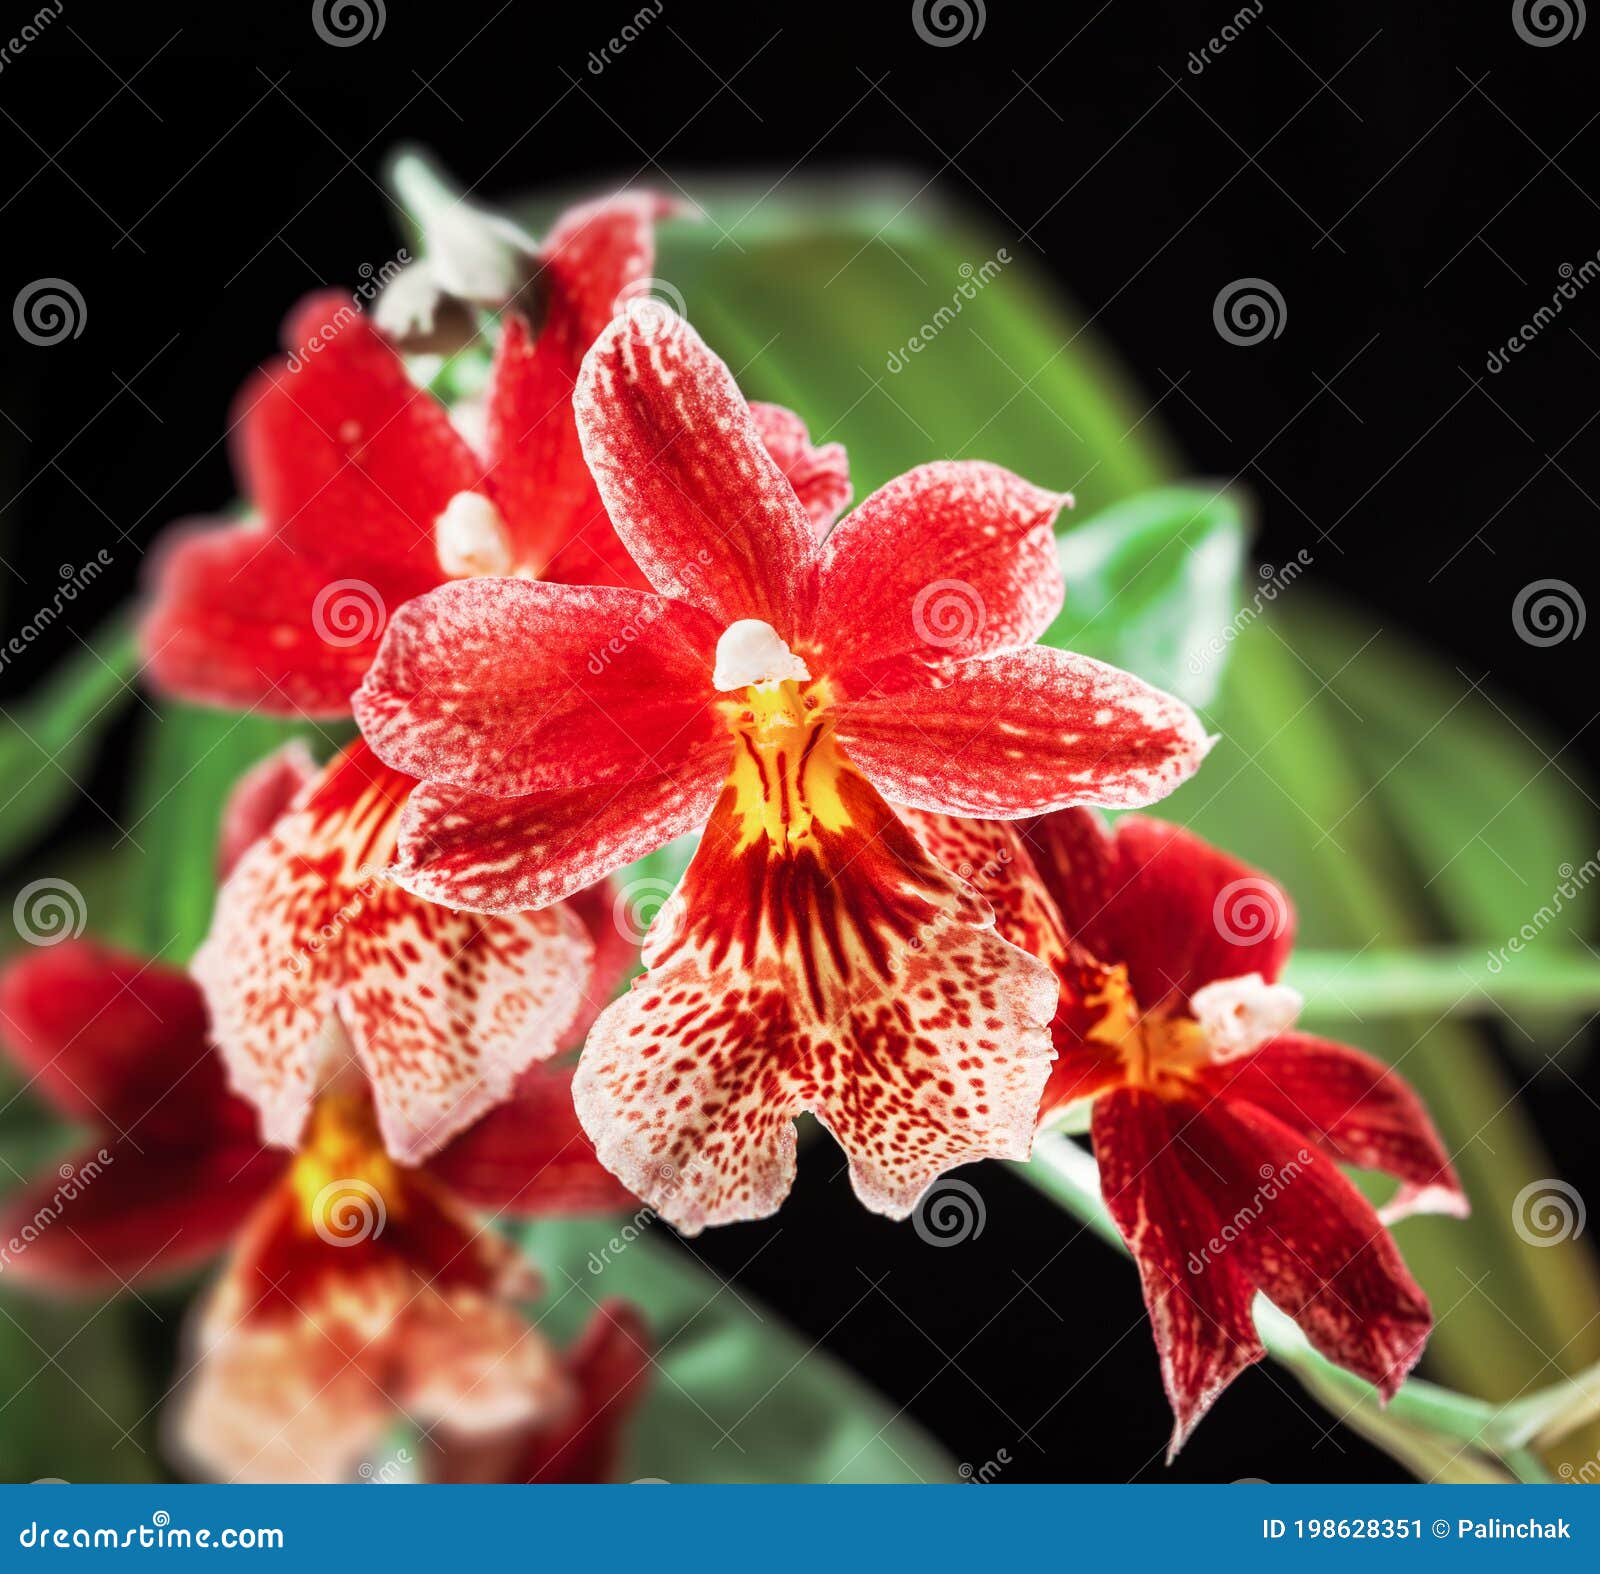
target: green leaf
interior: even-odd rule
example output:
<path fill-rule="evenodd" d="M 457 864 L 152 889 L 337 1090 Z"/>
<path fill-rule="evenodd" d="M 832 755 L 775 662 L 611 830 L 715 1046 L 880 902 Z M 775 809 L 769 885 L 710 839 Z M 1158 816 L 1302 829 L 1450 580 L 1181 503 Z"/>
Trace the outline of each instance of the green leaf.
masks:
<path fill-rule="evenodd" d="M 1213 701 L 1229 647 L 1241 623 L 1243 567 L 1251 530 L 1247 509 L 1239 494 L 1224 487 L 1192 484 L 1139 493 L 1063 530 L 1056 547 L 1066 587 L 1066 603 L 1043 642 L 1085 654 L 1131 671 L 1198 707 Z"/>
<path fill-rule="evenodd" d="M 137 666 L 136 641 L 126 622 L 118 620 L 100 630 L 23 701 L 0 709 L 0 860 L 9 860 L 50 829 L 82 790 L 80 783 L 89 770 L 102 735 L 135 697 L 131 684 Z"/>
<path fill-rule="evenodd" d="M 185 962 L 207 933 L 215 893 L 217 836 L 225 800 L 242 772 L 293 737 L 301 737 L 323 752 L 349 734 L 349 728 L 330 729 L 253 714 L 237 714 L 163 703 L 143 733 L 137 777 L 137 791 L 130 833 L 138 848 L 130 874 L 137 884 L 142 949 L 170 960 Z"/>
<path fill-rule="evenodd" d="M 923 1433 L 827 1354 L 657 1237 L 654 1225 L 636 1220 L 543 1221 L 519 1229 L 518 1237 L 550 1282 L 549 1304 L 538 1317 L 541 1329 L 563 1346 L 570 1343 L 601 1301 L 609 1297 L 627 1298 L 647 1314 L 654 1341 L 656 1362 L 642 1416 L 632 1429 L 623 1479 L 650 1477 L 676 1482 L 919 1482 L 955 1480 L 954 1466 Z"/>
<path fill-rule="evenodd" d="M 1481 947 L 1416 949 L 1405 953 L 1300 951 L 1293 956 L 1285 979 L 1305 996 L 1304 1018 L 1317 1023 L 1363 1021 L 1373 1016 L 1426 1012 L 1436 1015 L 1474 1015 L 1532 1007 L 1587 1012 L 1600 1010 L 1600 960 L 1587 950 L 1558 952 L 1551 948 L 1505 960 Z"/>

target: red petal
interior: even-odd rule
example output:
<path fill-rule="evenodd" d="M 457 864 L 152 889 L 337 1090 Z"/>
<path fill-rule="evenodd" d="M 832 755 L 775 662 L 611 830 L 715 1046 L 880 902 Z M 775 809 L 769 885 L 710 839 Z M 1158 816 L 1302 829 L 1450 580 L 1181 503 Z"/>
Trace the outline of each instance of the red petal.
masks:
<path fill-rule="evenodd" d="M 888 483 L 863 501 L 829 536 L 821 556 L 818 621 L 813 637 L 822 670 L 839 679 L 855 672 L 854 690 L 869 688 L 873 670 L 905 659 L 931 664 L 1030 644 L 1052 623 L 1064 600 L 1051 525 L 1065 497 L 1037 488 L 996 464 L 947 461 L 922 466 Z"/>
<path fill-rule="evenodd" d="M 218 527 L 197 522 L 174 526 L 161 543 L 151 576 L 152 600 L 139 628 L 143 659 L 154 686 L 196 703 L 310 718 L 340 718 L 348 715 L 350 697 L 376 652 L 388 613 L 438 581 L 439 574 L 420 576 L 403 567 L 351 560 L 336 571 L 303 556 L 280 534 L 258 522 Z"/>
<path fill-rule="evenodd" d="M 1356 1049 L 1298 1033 L 1282 1035 L 1248 1057 L 1206 1068 L 1197 1079 L 1214 1097 L 1250 1104 L 1313 1141 L 1342 1162 L 1395 1175 L 1403 1184 L 1383 1215 L 1390 1221 L 1411 1212 L 1442 1212 L 1464 1218 L 1470 1207 L 1441 1139 L 1416 1094 L 1397 1073 Z"/>
<path fill-rule="evenodd" d="M 1193 1107 L 1169 1105 L 1151 1092 L 1127 1089 L 1096 1099 L 1093 1115 L 1093 1140 L 1105 1203 L 1136 1261 L 1160 1361 L 1163 1382 L 1176 1419 L 1167 1457 L 1176 1453 L 1220 1393 L 1240 1372 L 1265 1356 L 1251 1313 L 1254 1289 L 1235 1256 L 1197 1256 L 1223 1228 L 1207 1186 L 1195 1184 L 1184 1161 L 1182 1132 L 1193 1116 Z"/>
<path fill-rule="evenodd" d="M 274 531 L 331 580 L 383 563 L 423 584 L 440 580 L 433 525 L 454 493 L 480 487 L 484 467 L 453 427 L 444 406 L 412 383 L 399 356 L 345 295 L 325 294 L 309 298 L 290 316 L 284 338 L 292 353 L 288 363 L 266 370 L 240 395 L 244 488 Z"/>
<path fill-rule="evenodd" d="M 839 442 L 813 447 L 806 424 L 797 414 L 779 405 L 751 400 L 749 410 L 764 445 L 790 483 L 807 514 L 818 542 L 825 538 L 852 495 L 846 451 Z"/>
<path fill-rule="evenodd" d="M 1392 1395 L 1420 1356 L 1432 1322 L 1428 1304 L 1374 1210 L 1328 1157 L 1289 1127 L 1249 1103 L 1212 1101 L 1184 1130 L 1181 1150 L 1193 1184 L 1210 1186 L 1219 1216 L 1238 1227 L 1238 1237 L 1224 1250 L 1238 1254 L 1241 1269 L 1272 1300 L 1299 1323 L 1316 1350 Z M 1277 1184 L 1277 1194 L 1264 1201 L 1267 1184 Z"/>
<path fill-rule="evenodd" d="M 542 584 L 514 579 L 477 579 L 447 585 L 396 612 L 378 657 L 355 699 L 356 716 L 374 751 L 394 768 L 418 777 L 503 796 L 627 781 L 682 768 L 696 746 L 721 730 L 708 703 L 716 631 L 701 615 L 646 592 Z"/>
<path fill-rule="evenodd" d="M 673 770 L 631 782 L 510 798 L 492 798 L 446 786 L 423 785 L 414 792 L 402 822 L 397 879 L 422 898 L 473 911 L 512 912 L 536 909 L 574 893 L 704 823 L 716 801 L 730 750 L 727 736 L 700 745 Z"/>
<path fill-rule="evenodd" d="M 195 1147 L 183 1149 L 150 1143 L 142 1149 L 115 1137 L 41 1176 L 0 1205 L 0 1277 L 60 1292 L 116 1291 L 128 1284 L 183 1272 L 208 1258 L 227 1243 L 263 1194 L 283 1173 L 284 1155 L 198 1126 L 191 1134 Z"/>
<path fill-rule="evenodd" d="M 838 734 L 855 760 L 890 800 L 937 812 L 993 818 L 1016 818 L 1084 802 L 1129 808 L 1166 795 L 1196 770 L 1209 746 L 1202 727 L 1188 706 L 1116 668 L 1062 651 L 1034 646 L 981 660 L 953 662 L 936 676 L 892 692 L 880 691 L 845 700 L 838 708 Z"/>
<path fill-rule="evenodd" d="M 429 1161 L 429 1169 L 461 1199 L 488 1212 L 518 1216 L 616 1211 L 635 1206 L 635 1199 L 604 1169 L 578 1122 L 571 1097 L 572 1068 L 535 1065 L 522 1074 L 514 1095 L 458 1136 Z"/>
<path fill-rule="evenodd" d="M 1181 828 L 1143 816 L 1124 816 L 1108 838 L 1095 822 L 1065 814 L 1042 819 L 1030 834 L 1040 865 L 1070 929 L 1101 961 L 1126 963 L 1140 1003 L 1147 1011 L 1172 998 L 1180 1004 L 1207 982 L 1259 972 L 1269 982 L 1277 979 L 1293 947 L 1294 915 L 1288 897 L 1273 880 Z"/>
<path fill-rule="evenodd" d="M 535 339 L 520 312 L 505 313 L 488 400 L 489 451 L 494 495 L 514 539 L 519 561 L 538 576 L 572 584 L 644 586 L 644 580 L 613 532 L 583 458 L 572 413 L 572 390 L 583 355 L 621 306 L 630 289 L 648 277 L 654 261 L 654 221 L 673 211 L 670 202 L 646 193 L 626 193 L 570 210 L 561 216 L 543 244 L 537 283 L 540 325 Z"/>
<path fill-rule="evenodd" d="M 645 942 L 646 975 L 595 1024 L 573 1083 L 578 1112 L 605 1164 L 684 1232 L 774 1212 L 793 1182 L 796 1113 L 812 1111 L 848 1152 L 853 1187 L 869 1208 L 902 1218 L 943 1171 L 985 1156 L 1026 1157 L 1051 1054 L 1046 1030 L 1056 993 L 1049 970 L 996 936 L 987 904 L 929 860 L 911 834 L 820 731 L 757 764 L 742 750 L 694 860 Z M 786 839 L 779 845 L 760 829 L 763 810 L 782 815 Z M 782 801 L 763 800 L 762 783 Z"/>
<path fill-rule="evenodd" d="M 807 621 L 814 592 L 815 570 L 811 524 L 792 487 L 766 447 L 731 374 L 689 325 L 653 303 L 643 303 L 607 327 L 585 358 L 575 394 L 575 411 L 585 454 L 615 529 L 651 584 L 664 595 L 689 602 L 712 615 L 718 630 L 740 619 L 759 619 L 791 640 Z"/>
<path fill-rule="evenodd" d="M 215 1131 L 218 1142 L 254 1133 L 248 1110 L 226 1092 L 221 1067 L 208 1044 L 205 1006 L 200 991 L 185 972 L 86 942 L 67 941 L 10 963 L 0 975 L 0 1025 L 6 1045 L 34 1090 L 68 1115 L 97 1126 L 131 1134 L 140 1146 L 193 1142 L 197 1132 Z"/>
<path fill-rule="evenodd" d="M 219 894 L 212 931 L 193 964 L 212 1011 L 214 1035 L 234 1083 L 260 1108 L 267 1140 L 294 1147 L 312 1098 L 344 1048 L 343 1028 L 371 1084 L 390 1152 L 406 1163 L 424 1158 L 507 1096 L 523 1067 L 551 1054 L 583 1003 L 593 953 L 580 923 L 563 909 L 483 920 L 424 903 L 384 878 L 409 780 L 384 769 L 359 742 L 334 761 L 274 832 L 248 852 Z"/>
<path fill-rule="evenodd" d="M 318 768 L 304 741 L 295 738 L 250 768 L 235 784 L 224 806 L 218 852 L 218 880 L 225 879 L 248 848 L 269 832 L 297 796 L 317 774 Z"/>

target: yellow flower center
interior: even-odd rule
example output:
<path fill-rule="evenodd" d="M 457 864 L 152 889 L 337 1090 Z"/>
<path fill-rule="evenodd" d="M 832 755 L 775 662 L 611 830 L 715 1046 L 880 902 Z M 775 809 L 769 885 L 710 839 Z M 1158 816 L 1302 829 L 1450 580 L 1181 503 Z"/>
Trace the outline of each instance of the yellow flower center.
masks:
<path fill-rule="evenodd" d="M 1100 990 L 1086 1004 L 1099 1011 L 1098 1020 L 1086 1037 L 1113 1050 L 1123 1063 L 1129 1083 L 1156 1091 L 1167 1091 L 1214 1057 L 1207 1032 L 1194 1018 L 1159 1008 L 1144 1012 L 1134 994 L 1125 965 L 1119 963 L 1105 970 Z"/>
<path fill-rule="evenodd" d="M 329 1092 L 324 1093 L 314 1105 L 306 1135 L 290 1169 L 289 1183 L 299 1202 L 303 1225 L 309 1232 L 322 1223 L 322 1234 L 328 1227 L 327 1214 L 345 1194 L 380 1200 L 388 1215 L 403 1211 L 404 1183 L 402 1173 L 386 1152 L 369 1097 L 364 1094 Z"/>

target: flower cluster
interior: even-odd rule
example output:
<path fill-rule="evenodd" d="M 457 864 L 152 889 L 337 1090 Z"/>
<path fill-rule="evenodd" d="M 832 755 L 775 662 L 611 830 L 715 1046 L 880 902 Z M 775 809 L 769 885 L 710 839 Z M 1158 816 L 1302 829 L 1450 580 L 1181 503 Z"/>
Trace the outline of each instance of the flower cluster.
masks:
<path fill-rule="evenodd" d="M 625 194 L 567 212 L 541 244 L 472 209 L 435 213 L 427 257 L 399 276 L 372 315 L 317 295 L 289 318 L 285 354 L 245 385 L 234 420 L 247 518 L 175 529 L 155 567 L 141 633 L 151 682 L 190 702 L 361 729 L 322 766 L 295 744 L 250 771 L 227 807 L 212 930 L 186 973 L 75 941 L 12 968 L 2 982 L 11 1049 L 69 1115 L 95 1117 L 118 1184 L 84 1190 L 69 1229 L 42 1233 L 18 1265 L 34 1281 L 68 1288 L 226 1260 L 196 1314 L 171 1436 L 195 1472 L 244 1480 L 347 1478 L 399 1414 L 420 1429 L 436 1479 L 603 1479 L 650 1362 L 648 1330 L 632 1307 L 606 1305 L 576 1350 L 557 1353 L 526 1316 L 539 1276 L 493 1218 L 650 1207 L 686 1233 L 774 1212 L 796 1176 L 795 1116 L 811 1113 L 843 1150 L 861 1203 L 900 1220 L 946 1170 L 983 1158 L 1027 1159 L 1040 1125 L 1087 1112 L 1110 1212 L 1137 1260 L 1180 1442 L 1229 1380 L 1262 1353 L 1250 1306 L 1261 1290 L 1328 1356 L 1391 1394 L 1420 1355 L 1431 1315 L 1382 1220 L 1412 1208 L 1465 1211 L 1460 1187 L 1425 1113 L 1395 1074 L 1355 1051 L 1295 1032 L 1287 899 L 1272 883 L 1178 829 L 1132 814 L 1108 829 L 1096 809 L 1134 810 L 1163 798 L 1198 769 L 1212 741 L 1188 706 L 1120 669 L 1038 643 L 1064 604 L 1053 529 L 1070 496 L 981 461 L 934 460 L 854 506 L 843 449 L 814 445 L 799 415 L 749 400 L 696 330 L 655 301 L 631 310 L 666 204 Z M 690 831 L 699 846 L 643 943 L 643 973 L 618 996 L 637 951 L 613 918 L 612 874 Z M 448 407 L 418 383 L 404 351 L 460 346 L 486 330 L 496 341 L 483 396 Z M 1281 918 L 1264 944 L 1244 944 L 1217 914 L 1243 881 Z M 1401 1186 L 1381 1219 L 1339 1165 L 1386 1170 Z"/>

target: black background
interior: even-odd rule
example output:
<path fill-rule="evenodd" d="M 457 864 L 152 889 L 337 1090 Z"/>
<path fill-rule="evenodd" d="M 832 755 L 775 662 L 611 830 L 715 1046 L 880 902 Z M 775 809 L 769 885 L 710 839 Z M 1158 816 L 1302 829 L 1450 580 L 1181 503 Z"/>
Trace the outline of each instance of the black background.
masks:
<path fill-rule="evenodd" d="M 817 174 L 888 162 L 937 179 L 1055 273 L 1121 355 L 1201 474 L 1242 474 L 1263 505 L 1263 559 L 1314 550 L 1317 576 L 1427 639 L 1538 721 L 1561 769 L 1581 778 L 1595 751 L 1589 639 L 1538 650 L 1514 636 L 1511 597 L 1532 578 L 1561 577 L 1587 593 L 1600 470 L 1600 287 L 1580 297 L 1498 376 L 1485 361 L 1600 246 L 1595 79 L 1600 24 L 1555 47 L 1532 47 L 1514 31 L 1511 6 L 1265 6 L 1218 57 L 1190 66 L 1238 7 L 1148 0 L 1054 7 L 990 0 L 983 33 L 954 48 L 930 48 L 912 30 L 909 4 L 714 7 L 667 2 L 659 18 L 598 78 L 584 64 L 637 7 L 391 3 L 381 36 L 333 49 L 313 33 L 309 6 L 68 8 L 0 72 L 0 300 L 46 274 L 72 279 L 90 308 L 83 337 L 45 350 L 7 336 L 0 387 L 0 489 L 9 606 L 103 544 L 116 566 L 80 605 L 80 631 L 126 594 L 160 525 L 225 502 L 232 488 L 221 436 L 227 403 L 297 295 L 392 255 L 394 211 L 372 180 L 395 141 L 423 141 L 486 200 L 549 184 L 692 180 L 699 171 Z M 1130 1268 L 1096 1244 L 1068 1245 L 1063 1217 L 1005 1175 L 985 1184 L 991 1227 L 957 1252 L 940 1252 L 854 1206 L 833 1153 L 817 1146 L 779 1220 L 717 1232 L 694 1249 L 902 1402 L 974 1468 L 1006 1451 L 1005 1479 L 1159 1478 L 1167 1418 Z M 1171 1473 L 1179 1479 L 1394 1479 L 1397 1468 L 1307 1403 L 1281 1371 L 1258 1371 L 1223 1400 Z M 1250 352 L 1223 342 L 1211 322 L 1218 287 L 1242 275 L 1271 278 L 1288 302 L 1288 331 Z M 0 689 L 23 688 L 76 643 L 61 627 Z M 1535 1087 L 1534 1111 L 1570 1152 L 1580 1116 Z M 10 34 L 34 8 L 7 7 Z"/>

